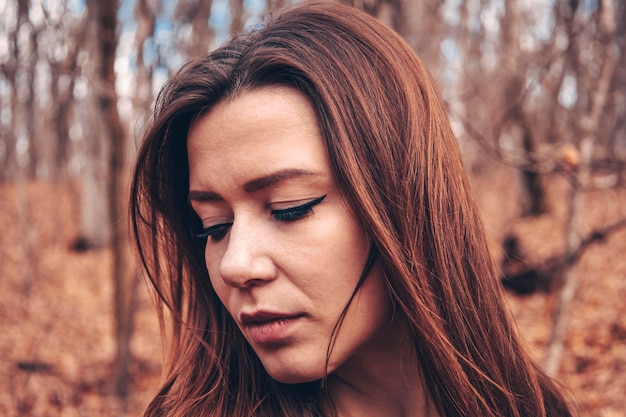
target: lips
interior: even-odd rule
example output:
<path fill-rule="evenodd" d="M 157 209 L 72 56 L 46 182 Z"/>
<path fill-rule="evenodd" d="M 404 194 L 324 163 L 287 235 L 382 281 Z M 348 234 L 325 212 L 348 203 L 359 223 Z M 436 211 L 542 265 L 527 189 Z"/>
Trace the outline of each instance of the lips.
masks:
<path fill-rule="evenodd" d="M 285 343 L 300 319 L 305 315 L 303 314 L 288 314 L 259 311 L 251 314 L 242 313 L 240 317 L 243 329 L 248 339 L 252 343 L 262 345 L 273 345 Z"/>

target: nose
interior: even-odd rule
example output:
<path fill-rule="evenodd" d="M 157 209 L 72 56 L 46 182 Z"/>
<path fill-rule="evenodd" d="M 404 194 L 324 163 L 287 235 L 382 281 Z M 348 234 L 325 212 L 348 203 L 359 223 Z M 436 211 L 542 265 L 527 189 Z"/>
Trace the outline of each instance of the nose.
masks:
<path fill-rule="evenodd" d="M 270 234 L 263 230 L 263 225 L 253 222 L 235 221 L 232 225 L 228 237 L 227 247 L 220 261 L 219 270 L 222 280 L 231 287 L 242 288 L 261 284 L 273 280 L 276 276 L 276 270 L 271 251 Z"/>

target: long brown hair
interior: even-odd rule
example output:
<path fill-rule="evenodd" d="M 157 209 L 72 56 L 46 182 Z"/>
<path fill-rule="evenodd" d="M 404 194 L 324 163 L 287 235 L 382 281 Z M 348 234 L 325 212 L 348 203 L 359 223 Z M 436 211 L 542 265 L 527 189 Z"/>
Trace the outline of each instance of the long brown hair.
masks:
<path fill-rule="evenodd" d="M 280 384 L 270 378 L 213 291 L 204 262 L 203 248 L 192 237 L 199 224 L 188 203 L 187 133 L 190 123 L 220 101 L 266 85 L 286 85 L 305 93 L 314 107 L 331 162 L 333 174 L 348 203 L 373 242 L 397 313 L 406 317 L 424 383 L 441 416 L 568 416 L 573 415 L 556 385 L 539 370 L 524 351 L 505 308 L 477 210 L 472 198 L 458 148 L 435 84 L 417 56 L 399 36 L 373 18 L 350 7 L 327 3 L 308 3 L 285 10 L 260 29 L 234 39 L 203 58 L 187 64 L 165 84 L 157 100 L 154 120 L 141 145 L 132 182 L 131 213 L 138 252 L 157 293 L 169 343 L 164 368 L 165 384 L 147 409 L 146 416 L 323 416 L 336 414 L 319 382 L 295 385 Z"/>

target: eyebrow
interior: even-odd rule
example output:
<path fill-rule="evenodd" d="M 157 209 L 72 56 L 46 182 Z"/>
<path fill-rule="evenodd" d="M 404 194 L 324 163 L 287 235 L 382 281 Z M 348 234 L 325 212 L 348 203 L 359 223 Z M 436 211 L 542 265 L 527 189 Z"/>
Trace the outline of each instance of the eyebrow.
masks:
<path fill-rule="evenodd" d="M 312 171 L 300 169 L 284 169 L 261 177 L 250 180 L 243 185 L 243 189 L 248 193 L 253 193 L 281 182 L 296 178 L 313 176 L 317 176 L 321 174 Z M 199 191 L 191 190 L 189 193 L 189 200 L 202 202 L 219 201 L 223 198 L 217 193 L 209 191 Z"/>

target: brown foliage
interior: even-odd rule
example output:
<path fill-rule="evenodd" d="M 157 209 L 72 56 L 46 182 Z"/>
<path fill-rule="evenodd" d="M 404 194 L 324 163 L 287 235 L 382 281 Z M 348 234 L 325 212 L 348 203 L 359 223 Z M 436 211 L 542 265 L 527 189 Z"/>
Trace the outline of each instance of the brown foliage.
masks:
<path fill-rule="evenodd" d="M 626 306 L 623 301 L 626 297 L 626 256 L 626 228 L 622 227 L 615 231 L 611 230 L 605 240 L 593 240 L 579 256 L 573 266 L 578 276 L 578 289 L 570 306 L 563 356 L 557 378 L 569 387 L 582 416 L 601 417 L 626 415 L 626 405 L 623 400 L 626 384 L 626 339 L 623 334 L 626 324 Z M 494 242 L 501 242 L 506 234 L 517 236 L 521 267 L 543 269 L 544 274 L 556 262 L 564 263 L 562 258 L 566 252 L 565 232 L 569 185 L 562 177 L 552 178 L 546 186 L 550 210 L 546 215 L 521 219 L 517 217 L 521 209 L 509 197 L 516 192 L 509 174 L 501 170 L 475 182 L 477 194 L 484 211 L 487 225 Z M 520 296 L 507 292 L 507 298 L 522 335 L 527 342 L 534 359 L 542 364 L 550 337 L 561 284 L 551 282 L 532 295 Z M 622 189 L 591 190 L 585 194 L 587 212 L 583 220 L 582 231 L 584 236 L 593 236 L 593 232 L 621 222 L 626 218 L 626 190 Z M 505 256 L 498 243 L 494 243 L 496 258 L 501 259 Z"/>
<path fill-rule="evenodd" d="M 132 394 L 126 405 L 120 404 L 113 394 L 112 375 L 115 348 L 113 312 L 112 252 L 109 248 L 75 253 L 70 247 L 77 234 L 77 198 L 71 187 L 45 183 L 28 185 L 28 211 L 24 216 L 29 222 L 28 230 L 36 236 L 33 259 L 28 259 L 18 250 L 19 234 L 15 185 L 0 184 L 0 224 L 4 225 L 0 238 L 0 262 L 2 273 L 0 284 L 0 359 L 0 416 L 54 416 L 59 415 L 120 416 L 125 406 L 129 415 L 139 415 L 158 385 L 160 364 L 160 342 L 155 312 L 143 286 L 141 286 L 136 321 L 137 330 L 132 341 L 131 386 Z M 23 292 L 19 280 L 20 272 L 27 264 L 34 273 L 29 294 Z"/>

